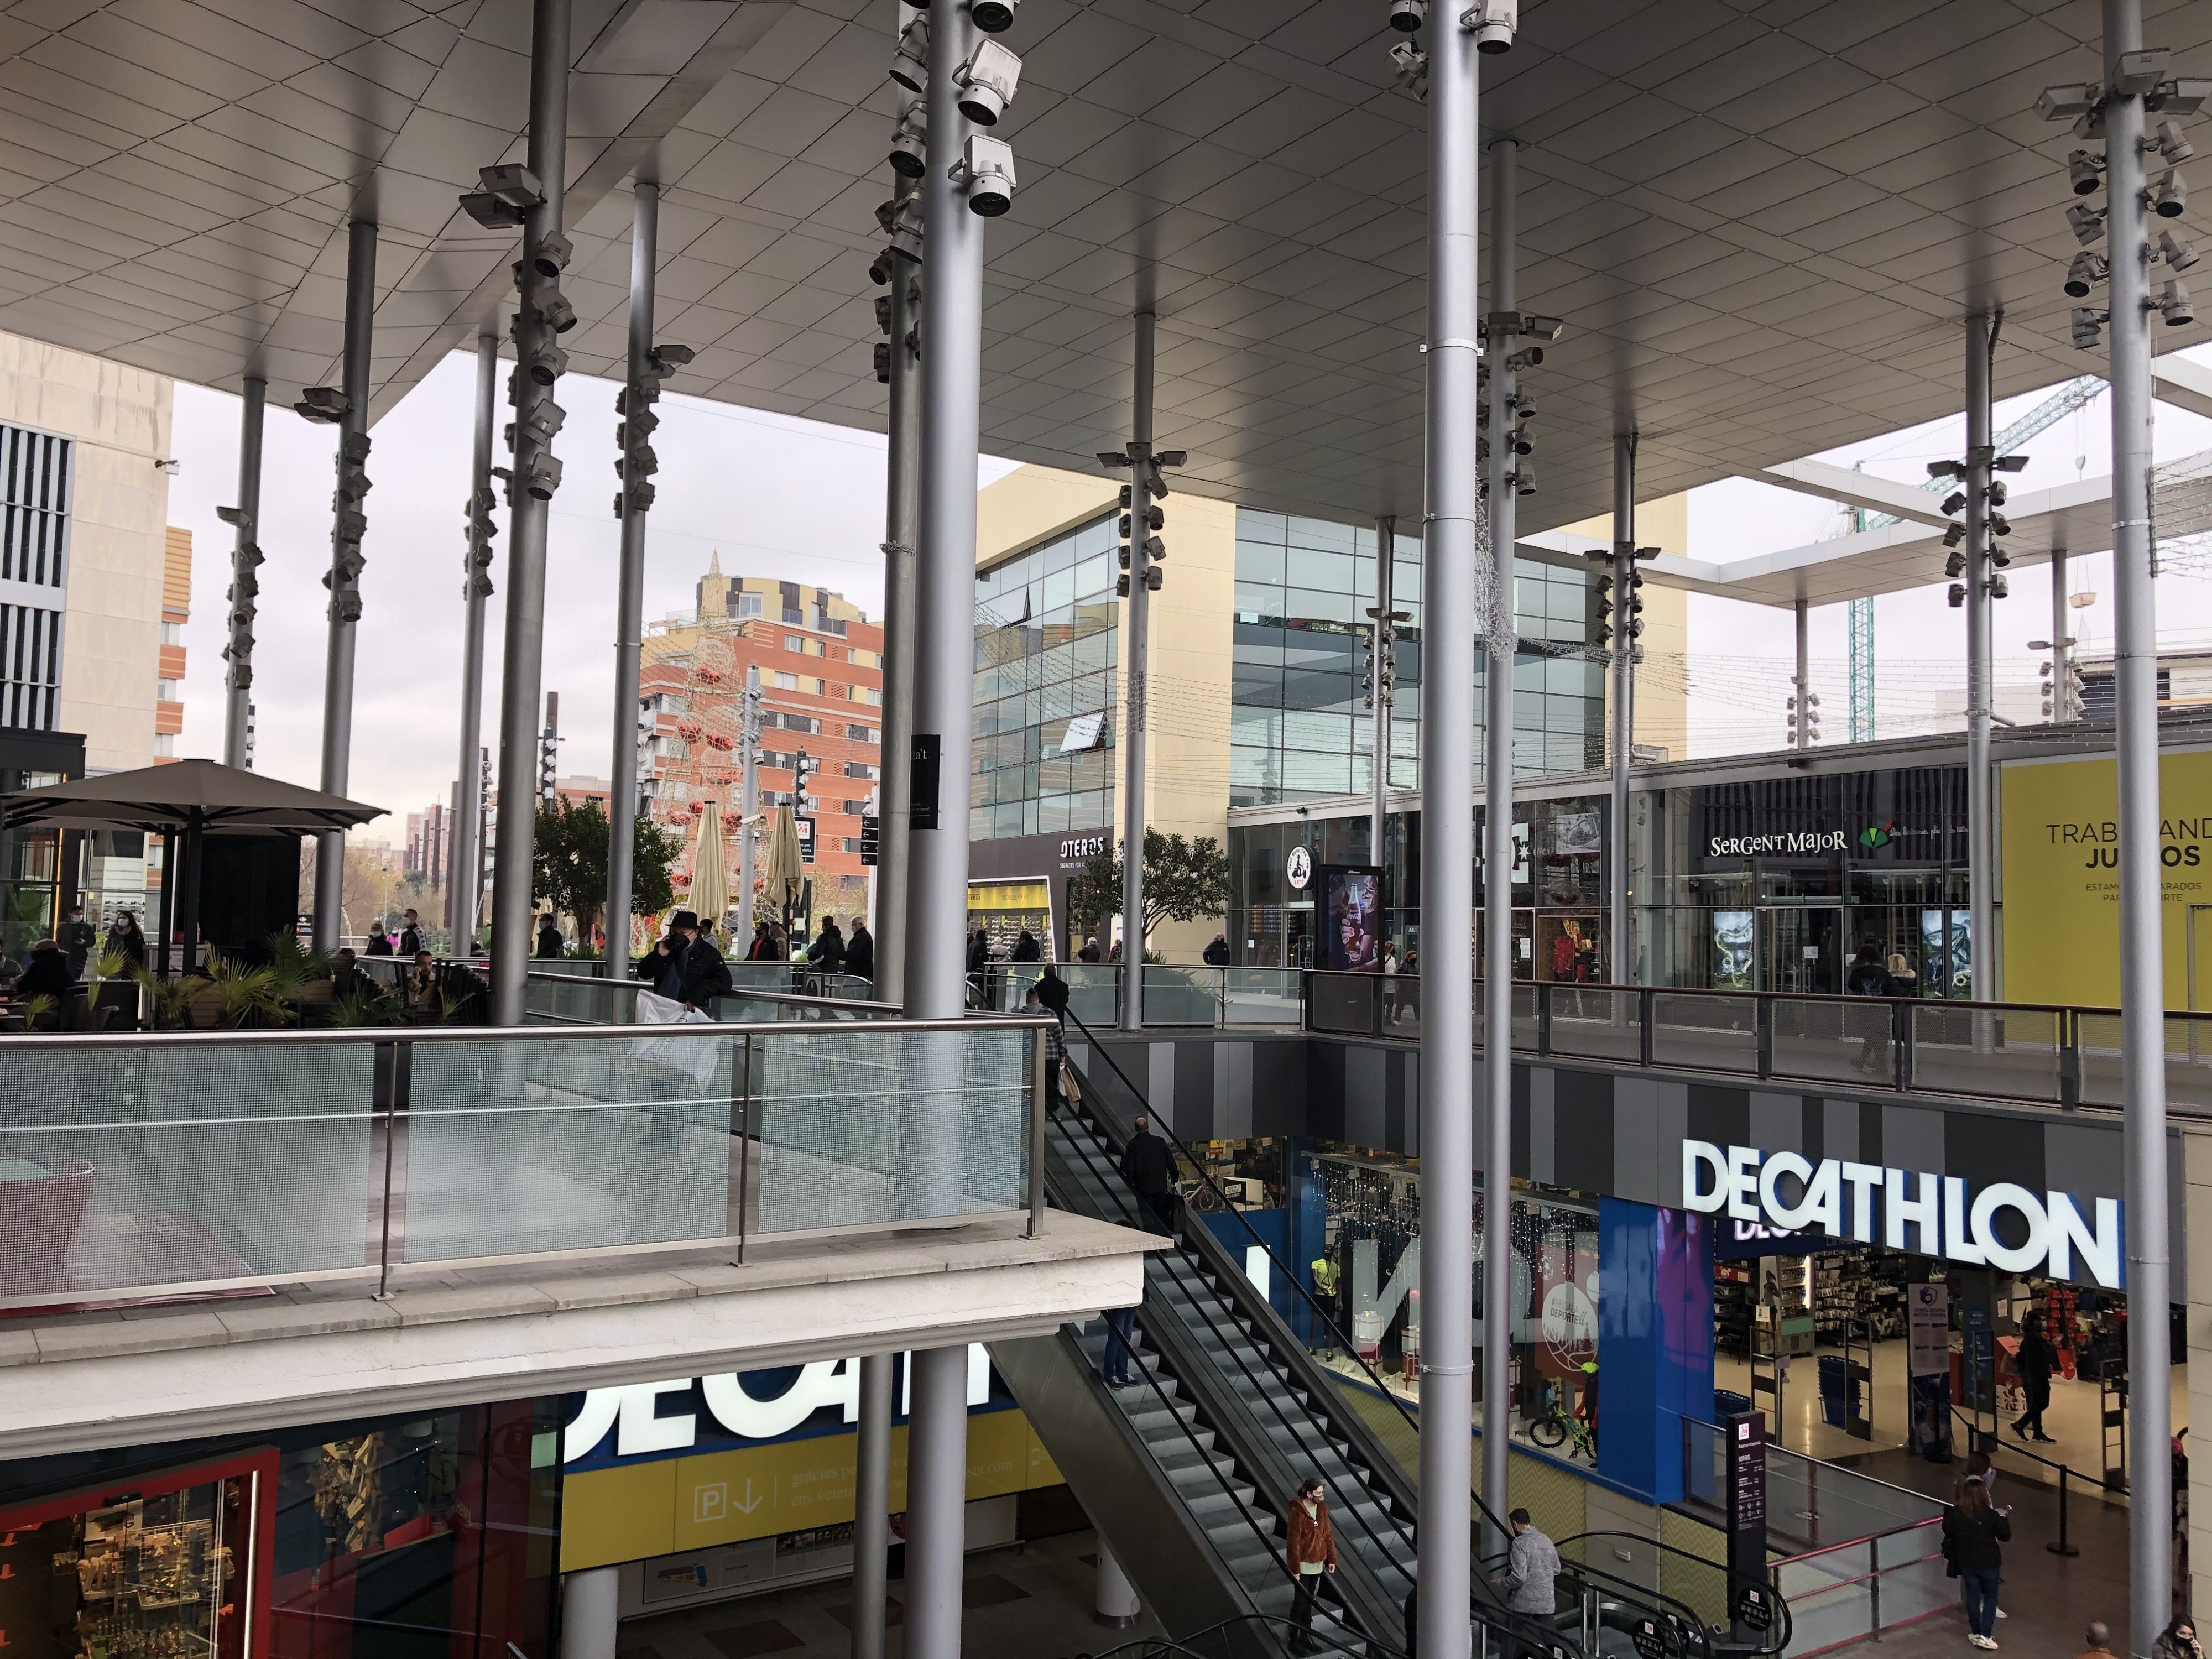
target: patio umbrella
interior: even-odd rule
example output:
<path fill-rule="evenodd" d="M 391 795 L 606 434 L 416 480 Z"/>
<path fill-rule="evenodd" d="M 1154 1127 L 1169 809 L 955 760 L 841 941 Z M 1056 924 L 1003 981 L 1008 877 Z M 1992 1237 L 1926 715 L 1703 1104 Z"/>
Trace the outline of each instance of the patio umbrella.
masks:
<path fill-rule="evenodd" d="M 730 896 L 721 822 L 717 804 L 709 799 L 700 818 L 692 858 L 692 881 L 689 896 L 691 907 L 707 926 L 718 926 L 728 907 Z"/>
<path fill-rule="evenodd" d="M 805 868 L 793 811 L 788 805 L 777 808 L 770 840 L 765 878 L 769 895 L 787 914 L 800 884 L 805 880 Z"/>

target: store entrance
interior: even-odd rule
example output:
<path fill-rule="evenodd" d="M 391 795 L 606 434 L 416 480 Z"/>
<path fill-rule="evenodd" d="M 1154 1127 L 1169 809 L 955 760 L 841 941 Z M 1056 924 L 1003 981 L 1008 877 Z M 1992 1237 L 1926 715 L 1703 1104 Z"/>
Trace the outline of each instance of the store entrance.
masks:
<path fill-rule="evenodd" d="M 1843 991 L 1846 932 L 1844 909 L 1836 905 L 1762 907 L 1759 914 L 1758 989 L 1787 994 L 1838 994 Z"/>

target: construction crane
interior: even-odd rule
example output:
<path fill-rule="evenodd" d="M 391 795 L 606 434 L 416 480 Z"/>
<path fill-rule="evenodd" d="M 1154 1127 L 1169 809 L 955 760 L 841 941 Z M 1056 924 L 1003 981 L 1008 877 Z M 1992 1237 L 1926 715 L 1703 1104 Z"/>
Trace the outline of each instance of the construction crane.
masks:
<path fill-rule="evenodd" d="M 1853 743 L 1872 740 L 1875 735 L 1874 600 L 1869 597 L 1851 599 L 1848 608 L 1849 674 L 1849 738 Z M 1996 435 L 1992 447 L 1996 453 L 2011 453 L 2069 414 L 2087 405 L 2106 388 L 2102 378 L 2087 374 L 2070 381 Z M 1875 530 L 1902 522 L 1899 515 L 1854 511 L 1855 531 Z M 1934 493 L 1948 491 L 1955 481 L 1946 476 L 1930 477 L 1921 488 Z"/>

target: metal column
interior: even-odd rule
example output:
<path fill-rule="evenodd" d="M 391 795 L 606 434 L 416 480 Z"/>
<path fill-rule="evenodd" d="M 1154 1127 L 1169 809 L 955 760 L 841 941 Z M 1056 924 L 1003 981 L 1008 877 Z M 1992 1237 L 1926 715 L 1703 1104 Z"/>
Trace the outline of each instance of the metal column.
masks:
<path fill-rule="evenodd" d="M 357 220 L 349 224 L 342 380 L 346 409 L 339 422 L 338 491 L 334 499 L 333 557 L 326 584 L 331 591 L 319 786 L 325 793 L 343 796 L 349 788 L 356 629 L 361 610 L 359 590 L 362 502 L 346 489 L 350 457 L 356 466 L 367 455 L 377 233 L 375 223 Z M 332 830 L 318 835 L 314 948 L 334 951 L 341 940 L 345 832 Z"/>
<path fill-rule="evenodd" d="M 264 559 L 257 542 L 267 380 L 250 374 L 244 380 L 237 503 L 222 514 L 236 526 L 232 562 L 228 643 L 223 653 L 228 662 L 223 764 L 241 769 L 249 763 L 248 732 L 258 577 L 253 574 Z"/>
<path fill-rule="evenodd" d="M 614 708 L 609 809 L 610 837 L 602 977 L 628 978 L 635 826 L 639 809 L 637 742 L 647 526 L 650 489 L 638 455 L 651 428 L 646 392 L 659 386 L 652 362 L 659 185 L 641 179 L 634 185 L 634 216 L 627 360 L 626 440 L 621 459 L 623 484 Z"/>
<path fill-rule="evenodd" d="M 2152 430 L 2142 98 L 2113 94 L 2104 105 L 2109 211 L 2111 385 L 2121 993 L 2129 1329 L 2130 1516 L 2130 1648 L 2142 1656 L 2171 1618 L 2170 1296 L 2154 578 L 2150 532 Z M 2142 50 L 2141 0 L 2103 0 L 2104 47 L 2107 77 L 2118 76 L 2120 55 Z M 1986 949 L 1979 937 L 1972 942 L 1978 960 Z"/>
<path fill-rule="evenodd" d="M 1990 557 L 1989 496 L 1993 460 L 1990 366 L 1990 318 L 1984 312 L 1966 319 L 1966 407 L 1965 546 L 1966 550 L 1968 860 L 1970 921 L 1969 962 L 1972 999 L 1984 1002 L 1993 999 L 1993 796 L 1990 750 L 1993 677 L 1991 565 Z"/>
<path fill-rule="evenodd" d="M 877 975 L 873 993 L 876 1000 L 902 1006 L 904 997 L 911 848 L 909 765 L 914 714 L 921 375 L 917 356 L 906 343 L 917 325 L 921 268 L 893 255 L 891 264 L 885 557 L 885 586 L 878 867 L 874 911 Z"/>
<path fill-rule="evenodd" d="M 908 1358 L 912 1376 L 908 1437 L 904 1655 L 909 1659 L 961 1659 L 968 1411 L 966 1347 L 957 1346 L 913 1352 Z"/>
<path fill-rule="evenodd" d="M 1373 612 L 1372 656 L 1370 690 L 1374 716 L 1371 747 L 1373 771 L 1370 807 L 1370 860 L 1379 868 L 1383 868 L 1394 685 L 1391 672 L 1394 635 L 1392 586 L 1395 518 L 1388 514 L 1378 518 L 1376 528 L 1376 605 Z"/>
<path fill-rule="evenodd" d="M 1487 485 L 1491 592 L 1483 620 L 1486 668 L 1483 1151 L 1484 1226 L 1482 1299 L 1486 1317 L 1481 1418 L 1483 1441 L 1482 1495 L 1494 1514 L 1502 1517 L 1509 1509 L 1510 1373 L 1510 1029 L 1512 971 L 1512 797 L 1515 653 L 1514 605 L 1515 489 L 1511 429 L 1517 388 L 1509 361 L 1517 331 L 1514 140 L 1502 138 L 1491 146 L 1491 290 L 1486 314 L 1491 445 Z M 1432 619 L 1425 639 L 1438 631 Z"/>
<path fill-rule="evenodd" d="M 1638 977 L 1632 946 L 1630 902 L 1630 787 L 1633 746 L 1635 626 L 1635 464 L 1637 434 L 1617 434 L 1614 441 L 1613 580 L 1613 588 L 1612 685 L 1613 722 L 1610 802 L 1609 976 L 1615 984 L 1634 983 Z"/>
<path fill-rule="evenodd" d="M 533 0 L 528 166 L 539 180 L 543 200 L 526 213 L 523 240 L 523 285 L 516 325 L 518 366 L 514 382 L 516 428 L 502 678 L 492 937 L 493 1023 L 520 1025 L 532 935 L 535 817 L 538 805 L 538 710 L 543 669 L 545 568 L 550 492 L 558 473 L 542 483 L 549 496 L 535 495 L 525 480 L 541 457 L 550 461 L 550 440 L 529 429 L 552 402 L 552 386 L 538 384 L 526 364 L 553 331 L 537 316 L 536 305 L 549 284 L 535 266 L 547 239 L 560 233 L 562 219 L 568 89 L 570 0 Z"/>
<path fill-rule="evenodd" d="M 854 1606 L 851 1629 L 851 1659 L 882 1659 L 884 1650 L 889 1538 L 890 1466 L 894 1356 L 886 1353 L 865 1356 L 856 1361 L 859 1370 L 853 1565 Z"/>
<path fill-rule="evenodd" d="M 971 130 L 955 94 L 956 75 L 978 37 L 964 6 L 932 9 L 925 209 L 930 274 L 923 292 L 921 458 L 915 593 L 914 726 L 903 1006 L 911 1018 L 957 1018 L 964 1009 L 973 687 L 973 646 L 984 220 L 970 211 L 955 169 Z"/>
<path fill-rule="evenodd" d="M 2053 549 L 2050 560 L 2051 585 L 2051 720 L 2055 723 L 2070 723 L 2074 719 L 2070 689 L 2073 639 L 2070 632 L 2068 569 L 2069 553 L 2065 549 Z"/>
<path fill-rule="evenodd" d="M 741 780 L 738 905 L 742 917 L 742 937 L 732 940 L 733 950 L 749 946 L 755 924 L 754 890 L 757 828 L 749 821 L 759 812 L 758 769 L 762 702 L 759 668 L 757 664 L 747 665 L 744 691 L 741 708 Z"/>
<path fill-rule="evenodd" d="M 1471 1440 L 1454 1428 L 1472 1418 L 1474 1120 L 1473 758 L 1474 649 L 1480 484 L 1476 454 L 1479 396 L 1479 57 L 1472 32 L 1447 24 L 1434 30 L 1429 101 L 1429 216 L 1421 716 L 1422 1018 L 1419 1077 L 1422 1158 L 1420 1263 L 1425 1295 L 1423 1407 L 1443 1431 L 1419 1437 L 1419 1480 L 1431 1493 L 1455 1493 L 1471 1487 Z M 1454 1501 L 1430 1504 L 1417 1534 L 1419 1627 L 1430 1632 L 1465 1630 L 1470 1587 L 1471 1515 Z M 1467 1650 L 1455 1642 L 1444 1651 L 1461 1659 Z"/>
<path fill-rule="evenodd" d="M 1795 716 L 1792 746 L 1802 751 L 1811 746 L 1812 725 L 1809 681 L 1809 603 L 1802 595 L 1794 603 L 1795 669 L 1792 681 L 1795 690 Z"/>
<path fill-rule="evenodd" d="M 492 560 L 493 511 L 497 502 L 490 486 L 500 342 L 495 333 L 479 336 L 467 554 L 465 557 L 465 618 L 457 789 L 448 872 L 447 919 L 454 956 L 471 956 L 481 918 L 483 794 L 482 727 L 486 601 L 494 591 L 488 572 Z"/>
<path fill-rule="evenodd" d="M 1139 1031 L 1143 1024 L 1144 881 L 1148 678 L 1149 568 L 1146 515 L 1152 501 L 1149 486 L 1157 463 L 1152 456 L 1155 313 L 1146 307 L 1134 317 L 1132 438 L 1129 444 L 1131 520 L 1127 609 L 1124 618 L 1127 667 L 1124 717 L 1119 738 L 1124 764 L 1121 820 L 1123 872 L 1121 958 L 1119 1026 L 1123 1031 Z"/>

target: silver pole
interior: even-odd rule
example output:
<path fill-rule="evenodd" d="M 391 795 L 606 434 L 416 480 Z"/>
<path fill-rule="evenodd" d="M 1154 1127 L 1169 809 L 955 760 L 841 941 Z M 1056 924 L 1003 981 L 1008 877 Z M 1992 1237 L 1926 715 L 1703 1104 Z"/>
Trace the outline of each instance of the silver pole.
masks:
<path fill-rule="evenodd" d="M 365 460 L 371 374 L 377 226 L 358 219 L 349 224 L 342 381 L 347 408 L 339 422 L 338 493 L 334 501 L 333 556 L 326 583 L 331 592 L 319 787 L 327 793 L 343 796 L 349 787 L 356 630 L 361 607 L 358 578 L 362 565 L 361 541 L 348 517 L 365 511 L 365 504 L 347 488 L 349 448 Z M 314 943 L 318 950 L 334 951 L 341 942 L 345 836 L 343 831 L 325 831 L 318 836 Z"/>
<path fill-rule="evenodd" d="M 2122 1031 L 2130 1395 L 2127 1448 L 2130 1489 L 2130 1648 L 2143 1656 L 2172 1616 L 2168 1204 L 2154 575 L 2150 534 L 2152 428 L 2142 98 L 2110 94 L 2105 106 L 2110 246 L 2110 380 L 2112 422 L 2112 489 Z M 2104 43 L 2107 77 L 2118 75 L 2120 55 L 2143 49 L 2141 0 L 2103 0 Z M 1972 943 L 1977 961 L 1987 948 L 1978 936 Z"/>
<path fill-rule="evenodd" d="M 483 781 L 482 731 L 486 601 L 494 590 L 489 577 L 495 501 L 491 487 L 495 411 L 499 358 L 498 336 L 488 331 L 478 337 L 475 420 L 467 552 L 465 562 L 465 621 L 458 786 L 448 878 L 448 921 L 454 956 L 471 956 L 481 919 Z"/>
<path fill-rule="evenodd" d="M 1474 1127 L 1474 678 L 1481 481 L 1476 459 L 1479 398 L 1479 55 L 1470 30 L 1438 27 L 1431 64 L 1426 418 L 1424 489 L 1420 784 L 1421 945 L 1424 1003 L 1419 1067 L 1422 1155 L 1420 1267 L 1425 1295 L 1423 1406 L 1443 1431 L 1419 1437 L 1419 1480 L 1431 1495 L 1417 1532 L 1419 1627 L 1426 1632 L 1465 1631 L 1470 1590 L 1471 1515 L 1451 1497 L 1473 1486 L 1471 1442 L 1453 1427 L 1473 1418 Z M 1467 1650 L 1455 1635 L 1443 1652 L 1460 1659 Z"/>
<path fill-rule="evenodd" d="M 891 262 L 885 561 L 885 591 L 878 868 L 873 921 L 876 937 L 876 1000 L 902 1006 L 904 994 L 911 839 L 909 763 L 914 720 L 916 598 L 916 558 L 922 379 L 917 357 L 905 343 L 919 319 L 921 270 L 893 255 Z"/>
<path fill-rule="evenodd" d="M 2070 689 L 2072 647 L 2069 615 L 2068 550 L 2054 548 L 2050 559 L 2051 592 L 2051 720 L 2055 723 L 2069 723 L 2074 720 Z"/>
<path fill-rule="evenodd" d="M 1491 447 L 1487 487 L 1491 589 L 1482 620 L 1486 667 L 1484 1007 L 1483 1304 L 1486 1317 L 1481 1413 L 1483 1498 L 1496 1517 L 1508 1512 L 1510 1425 L 1510 1170 L 1514 689 L 1515 669 L 1514 606 L 1515 488 L 1510 433 L 1516 389 L 1509 362 L 1516 329 L 1515 141 L 1501 138 L 1491 146 L 1491 289 L 1487 323 Z M 1439 794 L 1440 816 L 1458 817 L 1449 804 L 1458 798 Z M 1431 617 L 1424 645 L 1445 631 Z M 1431 58 L 1431 119 L 1434 124 L 1436 71 Z M 1440 956 L 1456 957 L 1448 936 Z M 1425 880 L 1438 866 L 1425 859 Z M 1449 1411 L 1437 1420 L 1444 1425 L 1457 1420 Z M 1470 134 L 1475 130 L 1472 107 L 1466 118 Z M 1424 693 L 1431 677 L 1424 660 Z M 1429 1489 L 1440 1492 L 1457 1489 L 1439 1484 Z M 1449 993 L 1434 1000 L 1451 1006 Z"/>
<path fill-rule="evenodd" d="M 1386 673 L 1392 659 L 1393 625 L 1392 571 L 1395 541 L 1395 516 L 1379 516 L 1376 526 L 1376 599 L 1372 632 L 1371 695 L 1374 715 L 1371 749 L 1373 772 L 1370 806 L 1370 859 L 1378 868 L 1383 867 L 1393 695 Z"/>
<path fill-rule="evenodd" d="M 514 380 L 516 426 L 511 505 L 510 558 L 502 675 L 492 941 L 493 1024 L 514 1026 L 523 1023 L 526 978 L 532 943 L 535 816 L 538 806 L 538 704 L 542 681 L 546 551 L 550 503 L 526 488 L 525 478 L 541 456 L 550 460 L 550 443 L 532 435 L 527 425 L 552 403 L 552 386 L 538 385 L 526 363 L 553 332 L 537 318 L 537 303 L 558 286 L 536 271 L 536 256 L 562 224 L 568 88 L 570 0 L 533 0 L 528 166 L 539 179 L 544 199 L 527 212 L 523 240 L 523 285 L 516 327 L 518 368 Z"/>
<path fill-rule="evenodd" d="M 968 1356 L 964 1346 L 914 1352 L 908 1360 L 913 1370 L 908 1434 L 905 1621 L 907 1659 L 961 1659 L 968 1413 L 966 1391 Z"/>
<path fill-rule="evenodd" d="M 1966 319 L 1966 543 L 1967 552 L 1967 714 L 1969 950 L 1971 996 L 1978 1002 L 1993 1000 L 1993 799 L 1990 748 L 1993 674 L 1991 566 L 1989 556 L 1989 488 L 1992 474 L 1990 318 L 1981 312 Z"/>
<path fill-rule="evenodd" d="M 1127 613 L 1127 691 L 1121 741 L 1124 763 L 1122 800 L 1123 882 L 1120 1029 L 1138 1031 L 1143 1024 L 1144 869 L 1149 623 L 1146 514 L 1152 500 L 1148 489 L 1155 464 L 1152 454 L 1155 313 L 1147 307 L 1134 315 L 1132 439 L 1129 446 L 1132 521 Z"/>
<path fill-rule="evenodd" d="M 739 904 L 742 919 L 740 935 L 732 939 L 732 948 L 749 946 L 755 925 L 754 895 L 756 865 L 757 827 L 750 821 L 759 811 L 758 771 L 762 702 L 759 669 L 757 665 L 748 665 L 741 715 L 741 742 L 742 745 L 739 863 Z"/>
<path fill-rule="evenodd" d="M 257 374 L 244 379 L 237 505 L 230 510 L 235 527 L 231 588 L 228 644 L 223 654 L 228 661 L 223 763 L 229 767 L 244 768 L 249 764 L 248 732 L 252 677 L 252 660 L 258 580 L 254 571 L 264 560 L 257 542 L 267 380 Z"/>
<path fill-rule="evenodd" d="M 1793 678 L 1796 707 L 1792 745 L 1800 751 L 1811 747 L 1811 710 L 1809 684 L 1809 601 L 1801 596 L 1794 603 L 1795 672 Z"/>
<path fill-rule="evenodd" d="M 930 274 L 923 293 L 921 464 L 915 612 L 914 747 L 934 752 L 933 764 L 913 763 L 925 813 L 914 823 L 909 854 L 903 1006 L 911 1018 L 951 1018 L 963 1012 L 969 829 L 976 475 L 979 448 L 984 219 L 971 212 L 956 173 L 970 129 L 955 96 L 956 74 L 979 35 L 964 7 L 940 6 L 932 9 L 925 211 Z"/>
<path fill-rule="evenodd" d="M 1638 978 L 1632 933 L 1630 896 L 1630 783 L 1633 755 L 1635 625 L 1635 461 L 1638 435 L 1632 431 L 1614 436 L 1613 691 L 1613 724 L 1610 803 L 1611 878 L 1609 896 L 1610 976 L 1616 984 L 1634 983 Z"/>
<path fill-rule="evenodd" d="M 628 978 L 635 826 L 638 810 L 637 744 L 647 525 L 651 489 L 636 453 L 647 446 L 640 424 L 650 428 L 646 392 L 659 386 L 650 360 L 653 342 L 659 184 L 641 179 L 634 185 L 634 218 L 627 364 L 626 439 L 621 459 L 623 483 L 616 676 L 609 812 L 610 834 L 603 977 Z"/>
<path fill-rule="evenodd" d="M 855 1497 L 853 1552 L 854 1607 L 851 1631 L 851 1659 L 884 1659 L 889 1536 L 890 1474 L 894 1357 L 888 1353 L 860 1358 Z"/>

